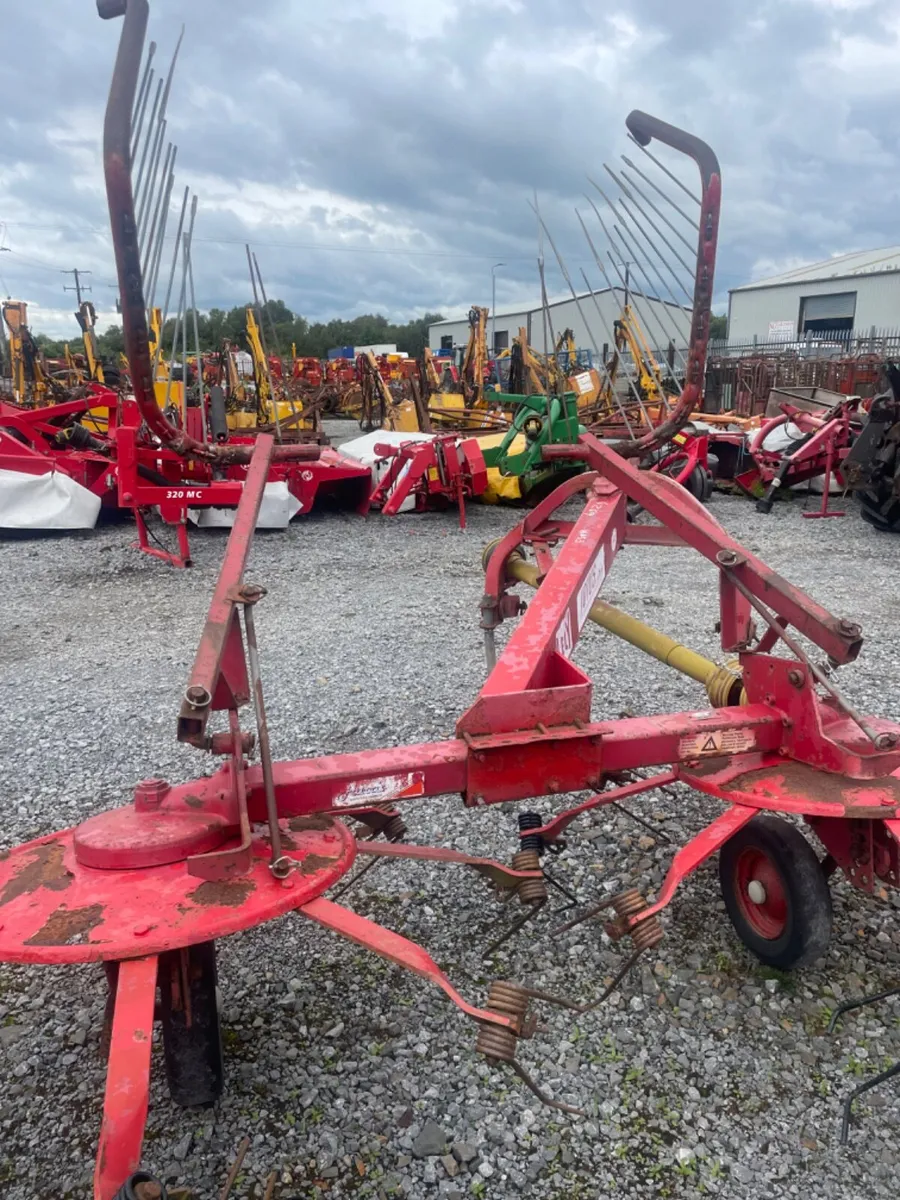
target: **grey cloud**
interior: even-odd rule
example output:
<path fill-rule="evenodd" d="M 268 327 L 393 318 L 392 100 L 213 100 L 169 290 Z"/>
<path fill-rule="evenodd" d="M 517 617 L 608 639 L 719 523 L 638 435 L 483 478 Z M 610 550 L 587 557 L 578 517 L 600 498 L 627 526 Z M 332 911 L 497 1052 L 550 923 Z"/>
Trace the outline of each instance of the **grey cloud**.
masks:
<path fill-rule="evenodd" d="M 523 0 L 507 7 L 471 0 L 431 7 L 394 0 L 356 0 L 343 6 L 262 0 L 249 7 L 232 0 L 161 0 L 154 4 L 149 35 L 159 42 L 157 61 L 166 64 L 182 18 L 188 26 L 170 111 L 184 177 L 321 192 L 302 225 L 247 226 L 237 213 L 204 207 L 201 186 L 196 267 L 200 303 L 227 307 L 247 298 L 242 241 L 256 244 L 269 291 L 312 320 L 378 307 L 396 318 L 438 307 L 446 311 L 489 300 L 491 262 L 506 263 L 498 276 L 498 304 L 518 303 L 537 294 L 535 221 L 527 203 L 536 185 L 545 216 L 572 268 L 588 260 L 572 208 L 602 161 L 628 151 L 623 122 L 630 107 L 641 107 L 697 132 L 711 142 L 723 162 L 724 196 L 717 294 L 748 279 L 757 266 L 895 241 L 899 130 L 892 76 L 861 82 L 828 66 L 851 36 L 885 46 L 898 35 L 892 0 L 847 9 L 814 0 L 728 0 L 713 9 L 701 0 L 625 0 L 617 11 L 599 0 Z M 104 197 L 71 188 L 71 157 L 48 136 L 76 108 L 96 115 L 96 150 L 119 22 L 99 22 L 88 0 L 45 0 L 7 13 L 4 22 L 9 102 L 0 121 L 5 154 L 0 169 L 0 222 L 9 221 L 8 241 L 23 258 L 91 268 L 99 281 L 114 277 L 108 240 L 90 231 L 106 224 Z M 48 309 L 62 307 L 60 279 L 3 254 L 0 275 Z M 28 178 L 3 180 L 12 161 L 30 165 Z M 428 36 L 428 24 L 444 11 L 440 37 Z M 403 244 L 420 254 L 368 253 Z M 357 246 L 359 253 L 330 251 L 336 243 Z M 63 231 L 29 229 L 30 222 L 56 225 Z M 550 287 L 559 292 L 563 284 L 551 266 Z"/>

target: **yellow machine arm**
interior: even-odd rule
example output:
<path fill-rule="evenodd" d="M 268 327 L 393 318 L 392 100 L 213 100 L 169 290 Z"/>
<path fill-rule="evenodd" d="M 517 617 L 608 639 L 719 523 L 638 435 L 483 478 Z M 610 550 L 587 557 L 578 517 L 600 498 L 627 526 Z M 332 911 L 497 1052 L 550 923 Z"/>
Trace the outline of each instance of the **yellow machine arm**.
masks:
<path fill-rule="evenodd" d="M 663 384 L 661 369 L 650 351 L 643 331 L 629 305 L 626 304 L 616 325 L 616 342 L 618 352 L 628 347 L 638 371 L 638 382 L 641 390 L 651 404 L 658 404 L 668 411 L 670 407 Z"/>
<path fill-rule="evenodd" d="M 20 403 L 41 404 L 49 388 L 49 381 L 42 354 L 27 325 L 27 302 L 8 300 L 2 303 L 2 317 L 8 331 L 13 396 Z"/>
<path fill-rule="evenodd" d="M 87 368 L 87 379 L 101 383 L 105 382 L 103 367 L 99 360 L 95 331 L 96 315 L 93 304 L 89 301 L 83 301 L 75 315 L 81 329 Z"/>
<path fill-rule="evenodd" d="M 484 390 L 484 377 L 488 359 L 487 338 L 487 324 L 490 311 L 486 308 L 475 306 L 469 310 L 469 335 L 461 371 L 461 380 L 465 402 L 468 407 L 483 407 L 485 403 Z"/>
<path fill-rule="evenodd" d="M 575 370 L 578 366 L 577 349 L 574 332 L 570 327 L 559 333 L 554 349 L 554 359 L 557 366 L 566 376 Z M 565 369 L 559 366 L 560 357 L 564 352 L 567 356 Z"/>
<path fill-rule="evenodd" d="M 268 364 L 263 348 L 259 328 L 252 308 L 246 308 L 246 336 L 253 363 L 256 388 L 258 412 L 268 421 L 269 406 L 273 399 Z"/>

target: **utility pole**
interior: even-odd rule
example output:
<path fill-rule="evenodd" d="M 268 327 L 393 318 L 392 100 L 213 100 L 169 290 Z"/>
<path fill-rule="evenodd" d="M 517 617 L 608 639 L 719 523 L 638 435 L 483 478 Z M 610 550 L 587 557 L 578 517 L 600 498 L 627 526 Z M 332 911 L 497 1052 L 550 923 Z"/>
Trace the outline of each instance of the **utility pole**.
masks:
<path fill-rule="evenodd" d="M 61 271 L 64 274 L 70 274 L 74 276 L 74 287 L 64 285 L 64 291 L 75 291 L 79 308 L 82 302 L 82 289 L 81 276 L 89 275 L 93 272 L 88 271 L 84 271 L 74 268 L 74 269 Z M 83 289 L 89 292 L 93 289 L 88 286 Z"/>
<path fill-rule="evenodd" d="M 494 360 L 496 355 L 496 332 L 495 328 L 496 310 L 496 277 L 495 273 L 498 268 L 506 265 L 500 262 L 493 265 L 491 269 L 492 285 L 492 305 L 491 328 L 491 344 L 490 351 L 492 360 Z"/>

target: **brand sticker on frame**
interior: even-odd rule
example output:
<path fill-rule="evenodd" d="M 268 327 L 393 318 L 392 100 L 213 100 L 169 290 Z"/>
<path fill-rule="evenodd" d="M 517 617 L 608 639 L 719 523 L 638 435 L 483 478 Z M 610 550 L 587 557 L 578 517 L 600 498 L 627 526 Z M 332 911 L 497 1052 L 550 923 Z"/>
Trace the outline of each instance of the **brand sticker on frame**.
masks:
<path fill-rule="evenodd" d="M 578 593 L 576 602 L 577 622 L 579 631 L 583 627 L 589 612 L 598 595 L 606 574 L 605 549 L 602 545 L 583 581 Z"/>
<path fill-rule="evenodd" d="M 425 795 L 425 781 L 424 772 L 417 771 L 393 775 L 383 776 L 361 781 L 354 781 L 348 784 L 344 791 L 335 795 L 332 802 L 333 806 L 349 808 L 363 807 L 388 801 Z"/>
<path fill-rule="evenodd" d="M 679 740 L 679 756 L 683 759 L 703 756 L 726 755 L 741 753 L 754 749 L 756 742 L 755 736 L 750 730 L 728 729 L 703 732 L 684 737 Z"/>

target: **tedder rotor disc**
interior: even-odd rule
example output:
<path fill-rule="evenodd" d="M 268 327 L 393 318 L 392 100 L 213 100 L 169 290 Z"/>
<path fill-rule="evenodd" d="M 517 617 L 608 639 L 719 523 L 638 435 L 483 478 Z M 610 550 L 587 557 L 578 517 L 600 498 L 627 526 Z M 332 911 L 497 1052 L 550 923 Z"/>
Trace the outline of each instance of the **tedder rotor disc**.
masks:
<path fill-rule="evenodd" d="M 85 867 L 76 861 L 71 828 L 0 853 L 0 961 L 57 964 L 135 958 L 212 940 L 261 923 L 300 906 L 327 890 L 350 868 L 355 856 L 355 839 L 340 820 L 318 817 L 282 821 L 284 854 L 298 863 L 283 880 L 272 877 L 270 846 L 263 831 L 253 838 L 251 869 L 241 877 L 212 882 L 188 873 L 186 861 L 148 868 L 114 870 Z M 234 840 L 221 846 L 227 850 L 238 845 Z"/>

